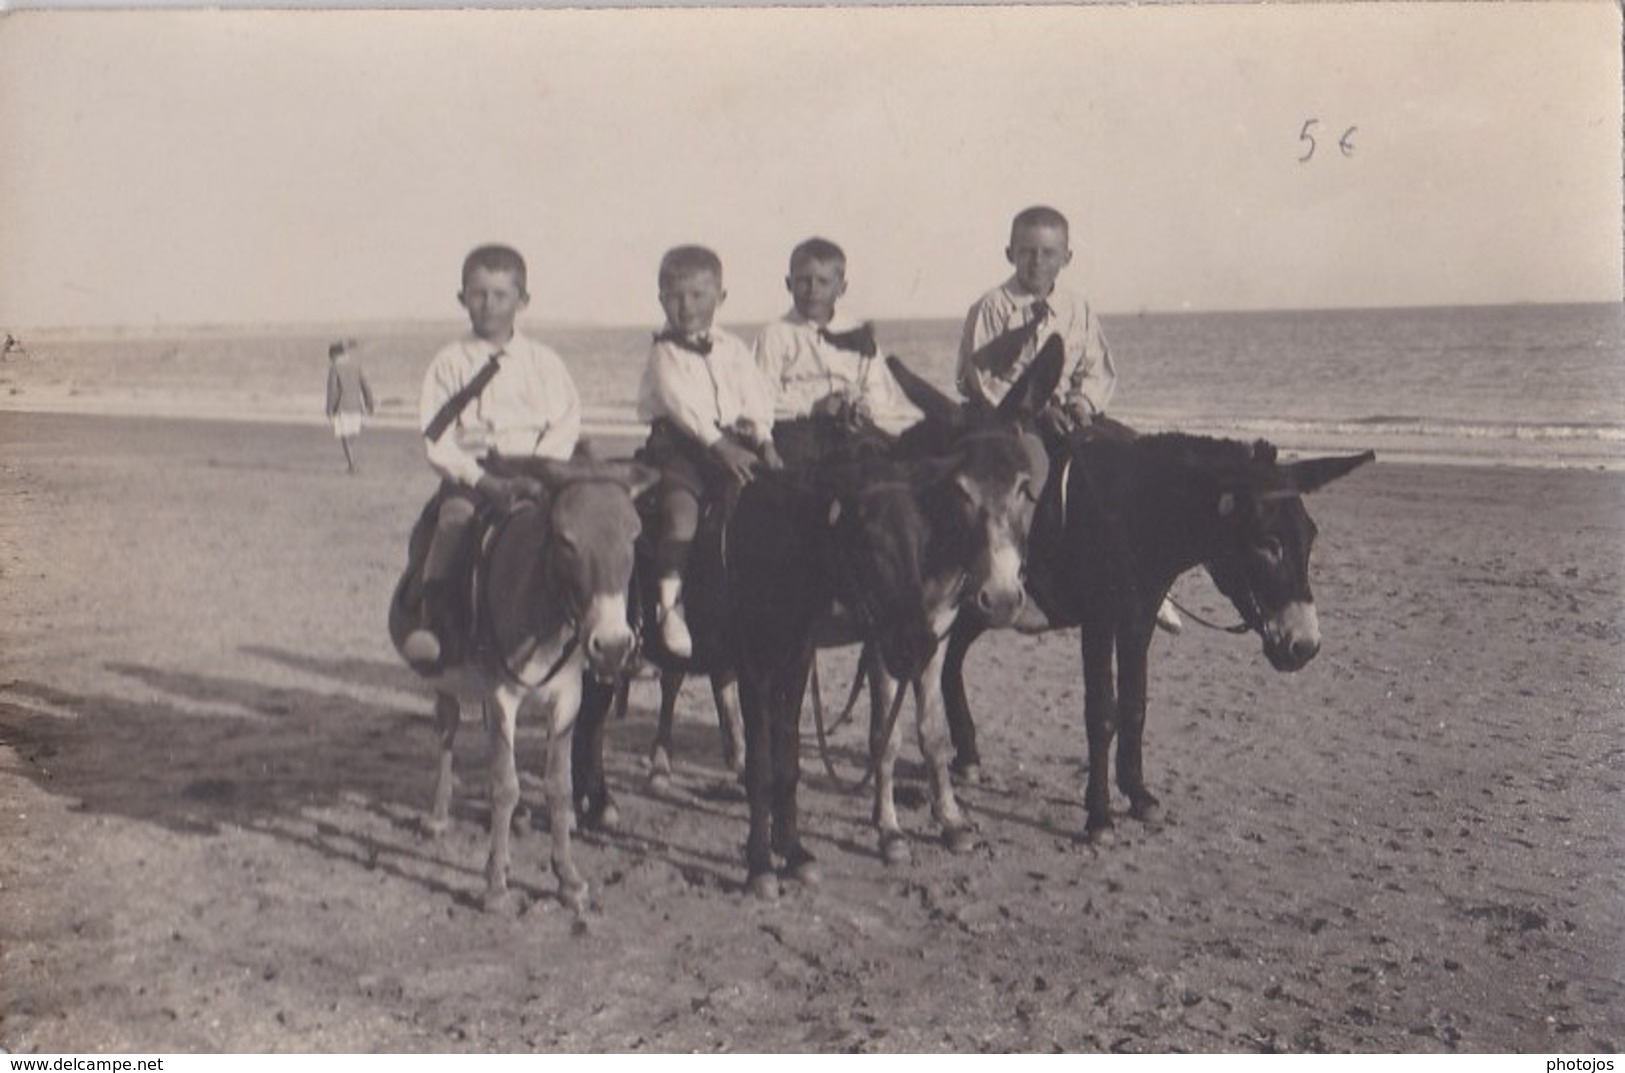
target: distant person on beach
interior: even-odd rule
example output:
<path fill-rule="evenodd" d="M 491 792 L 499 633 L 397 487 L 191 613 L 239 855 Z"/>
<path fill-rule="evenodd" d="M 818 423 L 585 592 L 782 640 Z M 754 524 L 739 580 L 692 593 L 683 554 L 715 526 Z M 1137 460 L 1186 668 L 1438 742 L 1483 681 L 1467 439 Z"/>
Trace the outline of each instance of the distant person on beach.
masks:
<path fill-rule="evenodd" d="M 420 417 L 428 463 L 443 480 L 431 503 L 437 521 L 424 563 L 421 624 L 403 642 L 404 657 L 421 673 L 436 673 L 443 661 L 450 583 L 472 520 L 481 507 L 536 492 L 532 481 L 487 473 L 484 464 L 488 456 L 570 458 L 580 435 L 581 405 L 576 387 L 558 353 L 515 330 L 515 319 L 528 303 L 526 262 L 516 250 L 499 244 L 476 248 L 465 258 L 458 300 L 469 315 L 472 332 L 436 353 L 425 375 L 420 404 Z"/>
<path fill-rule="evenodd" d="M 328 352 L 330 363 L 327 381 L 326 410 L 336 437 L 341 441 L 348 472 L 355 473 L 355 463 L 350 441 L 360 435 L 365 417 L 374 414 L 374 397 L 362 367 L 354 353 L 357 346 L 355 340 L 340 340 L 330 344 Z"/>
<path fill-rule="evenodd" d="M 1015 270 L 1010 278 L 978 299 L 968 312 L 961 340 L 957 380 L 961 393 L 970 400 L 996 405 L 1052 335 L 1061 336 L 1067 363 L 1057 395 L 1040 415 L 1040 423 L 1053 452 L 1075 437 L 1091 435 L 1091 426 L 1102 416 L 1116 386 L 1117 373 L 1098 317 L 1082 294 L 1057 286 L 1060 273 L 1072 260 L 1069 223 L 1062 213 L 1048 206 L 1032 206 L 1014 216 L 1005 257 Z M 1165 601 L 1158 613 L 1158 626 L 1177 634 L 1183 625 L 1173 607 Z"/>
<path fill-rule="evenodd" d="M 641 457 L 663 471 L 659 487 L 660 527 L 655 551 L 658 580 L 656 617 L 665 649 L 680 659 L 692 655 L 692 641 L 681 607 L 682 577 L 700 521 L 702 504 L 715 502 L 728 510 L 739 489 L 751 480 L 758 467 L 778 468 L 783 464 L 770 437 L 774 418 L 773 389 L 758 369 L 750 349 L 740 338 L 712 324 L 725 295 L 722 262 L 712 250 L 698 246 L 680 246 L 665 253 L 658 271 L 658 298 L 666 317 L 665 328 L 655 335 L 639 389 L 638 416 L 652 425 Z"/>
<path fill-rule="evenodd" d="M 918 415 L 902 395 L 880 352 L 872 323 L 857 321 L 837 311 L 837 303 L 847 290 L 846 256 L 840 245 L 816 236 L 800 243 L 791 251 L 785 284 L 792 297 L 792 310 L 765 327 L 755 342 L 755 361 L 775 391 L 776 434 L 794 426 L 793 419 L 811 418 L 843 424 L 860 433 L 878 426 L 897 427 L 911 423 Z M 780 439 L 780 449 L 792 463 L 800 462 L 793 448 Z"/>

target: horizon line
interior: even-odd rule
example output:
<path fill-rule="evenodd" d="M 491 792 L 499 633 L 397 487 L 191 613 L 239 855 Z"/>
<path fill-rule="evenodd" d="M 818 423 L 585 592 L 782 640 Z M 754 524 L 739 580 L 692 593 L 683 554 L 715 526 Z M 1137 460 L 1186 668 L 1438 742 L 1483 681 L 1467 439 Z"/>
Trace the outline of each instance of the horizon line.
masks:
<path fill-rule="evenodd" d="M 2 329 L 26 345 L 26 336 L 57 338 L 70 335 L 129 337 L 159 337 L 170 334 L 187 335 L 252 332 L 271 334 L 355 334 L 364 326 L 413 327 L 440 327 L 461 322 L 464 318 L 453 315 L 432 317 L 410 316 L 320 320 L 155 322 L 148 324 L 37 325 Z M 1606 299 L 1532 300 L 1446 303 L 1426 302 L 1403 304 L 1217 308 L 1151 308 L 1099 310 L 1100 317 L 1121 319 L 1149 316 L 1163 316 L 1405 311 L 1495 308 L 1623 305 L 1625 298 Z M 520 324 L 548 331 L 649 329 L 655 318 L 633 322 L 553 319 L 538 317 L 521 319 Z M 869 318 L 880 323 L 961 320 L 963 313 Z M 773 318 L 718 321 L 721 326 L 770 324 Z"/>

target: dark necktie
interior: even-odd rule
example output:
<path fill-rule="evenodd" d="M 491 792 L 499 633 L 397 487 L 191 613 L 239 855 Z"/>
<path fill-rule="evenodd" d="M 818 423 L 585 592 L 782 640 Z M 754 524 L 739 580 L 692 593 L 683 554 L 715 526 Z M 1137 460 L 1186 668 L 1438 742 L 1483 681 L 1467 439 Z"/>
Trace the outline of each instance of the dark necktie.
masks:
<path fill-rule="evenodd" d="M 818 332 L 820 339 L 837 349 L 859 354 L 870 359 L 876 356 L 878 349 L 874 334 L 873 323 L 866 322 L 859 327 L 843 332 L 832 332 L 825 327 L 819 327 Z"/>
<path fill-rule="evenodd" d="M 654 335 L 654 342 L 669 342 L 683 350 L 703 356 L 708 356 L 712 349 L 712 339 L 707 335 L 701 335 L 691 339 L 673 329 L 668 329 Z"/>
<path fill-rule="evenodd" d="M 487 361 L 467 384 L 444 403 L 426 428 L 424 434 L 430 442 L 437 442 L 468 402 L 478 396 L 499 371 L 499 361 L 505 354 L 505 350 L 499 349 L 491 353 Z"/>
<path fill-rule="evenodd" d="M 1006 330 L 979 350 L 972 358 L 974 365 L 997 378 L 1008 379 L 1024 349 L 1036 336 L 1040 327 L 1051 311 L 1046 301 L 1039 299 L 1029 306 L 1030 318 L 1017 326 Z"/>

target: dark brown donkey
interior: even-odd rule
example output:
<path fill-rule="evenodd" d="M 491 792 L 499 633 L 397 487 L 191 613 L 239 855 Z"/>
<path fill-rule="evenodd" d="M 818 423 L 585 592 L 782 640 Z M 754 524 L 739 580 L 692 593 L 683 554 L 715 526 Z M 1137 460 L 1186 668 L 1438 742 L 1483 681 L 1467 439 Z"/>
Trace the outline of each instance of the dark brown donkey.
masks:
<path fill-rule="evenodd" d="M 426 825 L 435 834 L 445 828 L 452 789 L 452 749 L 459 721 L 459 700 L 480 702 L 491 743 L 491 814 L 485 907 L 500 908 L 508 901 L 509 829 L 520 796 L 513 745 L 520 707 L 532 704 L 544 715 L 548 745 L 544 782 L 559 900 L 581 912 L 588 887 L 571 859 L 571 754 L 565 743 L 579 711 L 584 677 L 613 678 L 626 670 L 636 648 L 628 613 L 628 592 L 640 523 L 632 501 L 659 476 L 644 467 L 581 461 L 564 463 L 528 459 L 508 462 L 504 474 L 529 476 L 539 481 L 543 493 L 495 515 L 484 533 L 472 574 L 469 603 L 459 647 L 467 658 L 432 681 L 441 751 L 433 807 Z M 410 571 L 402 579 L 390 608 L 390 632 L 398 650 L 415 617 L 409 608 L 415 583 Z"/>
<path fill-rule="evenodd" d="M 1264 654 L 1275 670 L 1296 671 L 1313 659 L 1321 639 L 1309 578 L 1310 552 L 1317 530 L 1301 498 L 1374 458 L 1373 452 L 1281 463 L 1273 446 L 1262 441 L 1252 444 L 1172 433 L 1136 438 L 1131 434 L 1079 442 L 1054 468 L 1036 513 L 1030 543 L 1030 590 L 1047 620 L 1019 624 L 1025 630 L 1080 626 L 1089 765 L 1086 799 L 1088 836 L 1098 838 L 1112 827 L 1109 756 L 1115 733 L 1118 786 L 1129 799 L 1131 817 L 1148 819 L 1159 803 L 1145 785 L 1142 768 L 1149 651 L 1157 608 L 1180 573 L 1202 565 L 1235 607 L 1243 626 L 1262 638 Z M 965 616 L 958 621 L 946 644 L 943 688 L 956 749 L 955 770 L 966 774 L 981 763 L 963 681 L 963 662 L 970 644 L 989 626 Z"/>
<path fill-rule="evenodd" d="M 1025 603 L 1021 567 L 1033 501 L 1034 455 L 1016 436 L 989 434 L 950 458 L 880 464 L 856 474 L 828 473 L 834 496 L 802 495 L 787 481 L 763 481 L 760 492 L 743 500 L 726 533 L 729 609 L 746 744 L 745 785 L 751 820 L 746 844 L 747 888 L 761 897 L 778 893 L 775 856 L 791 879 L 816 881 L 813 858 L 799 837 L 797 795 L 800 771 L 800 711 L 816 645 L 831 640 L 831 622 L 846 614 L 849 642 L 870 641 L 877 650 L 885 692 L 913 690 L 919 744 L 925 760 L 934 815 L 947 845 L 956 851 L 969 845 L 969 831 L 949 778 L 949 739 L 940 701 L 940 642 L 965 604 L 994 624 L 1011 622 Z M 894 707 L 872 710 L 870 742 L 875 785 L 874 811 L 882 852 L 895 861 L 907 855 L 892 795 L 897 730 Z"/>
<path fill-rule="evenodd" d="M 799 772 L 799 713 L 815 647 L 874 641 L 883 665 L 884 695 L 897 683 L 913 688 L 919 735 L 932 785 L 933 810 L 951 849 L 968 844 L 968 830 L 947 774 L 948 743 L 938 687 L 940 643 L 961 606 L 974 606 L 984 621 L 1011 621 L 1026 601 L 1021 581 L 1026 532 L 1047 461 L 1030 429 L 1032 416 L 1062 372 L 1059 346 L 1043 354 L 997 409 L 966 410 L 896 364 L 895 369 L 928 419 L 904 437 L 908 448 L 931 457 L 862 461 L 762 476 L 747 487 L 715 548 L 706 588 L 689 608 L 698 657 L 709 653 L 738 676 L 746 747 L 745 781 L 752 822 L 746 849 L 750 888 L 763 896 L 777 892 L 773 853 L 801 880 L 814 878 L 813 860 L 798 838 L 795 798 Z M 611 805 L 602 774 L 603 717 L 610 691 L 590 689 L 577 735 L 577 778 L 588 819 Z M 892 798 L 896 713 L 875 712 L 870 745 L 877 775 L 875 812 L 883 851 L 893 860 L 907 855 Z"/>

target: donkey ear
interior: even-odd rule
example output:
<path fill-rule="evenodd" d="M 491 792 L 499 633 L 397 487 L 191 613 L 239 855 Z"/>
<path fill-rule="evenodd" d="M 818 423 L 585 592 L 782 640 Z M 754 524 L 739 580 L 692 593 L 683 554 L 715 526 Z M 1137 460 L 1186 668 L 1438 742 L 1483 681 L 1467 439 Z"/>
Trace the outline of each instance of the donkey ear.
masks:
<path fill-rule="evenodd" d="M 1052 334 L 1029 365 L 1001 400 L 997 408 L 998 417 L 1005 418 L 1036 413 L 1053 395 L 1060 381 L 1065 361 L 1064 345 L 1059 334 Z"/>
<path fill-rule="evenodd" d="M 1280 467 L 1281 471 L 1287 478 L 1293 488 L 1302 493 L 1314 492 L 1328 483 L 1349 473 L 1360 466 L 1375 459 L 1375 451 L 1368 450 L 1355 455 L 1326 457 L 1302 460 Z"/>
<path fill-rule="evenodd" d="M 921 411 L 927 421 L 948 425 L 956 425 L 960 418 L 961 408 L 959 403 L 907 368 L 901 360 L 894 355 L 888 355 L 885 362 L 908 401 Z"/>

